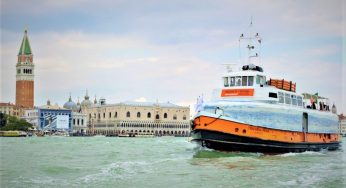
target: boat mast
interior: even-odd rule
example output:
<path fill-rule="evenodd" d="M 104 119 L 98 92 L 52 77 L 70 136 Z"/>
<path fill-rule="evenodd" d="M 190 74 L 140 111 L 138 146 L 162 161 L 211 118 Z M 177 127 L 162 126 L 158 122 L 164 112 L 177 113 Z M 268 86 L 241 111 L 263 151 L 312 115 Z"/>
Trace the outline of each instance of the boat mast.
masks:
<path fill-rule="evenodd" d="M 262 39 L 257 32 L 254 36 L 252 33 L 252 27 L 253 25 L 252 16 L 251 19 L 249 27 L 249 36 L 244 36 L 243 32 L 239 38 L 239 49 L 241 45 L 240 44 L 241 40 L 245 40 L 249 43 L 248 44 L 246 47 L 248 50 L 248 64 L 251 64 L 251 59 L 254 58 L 259 57 L 259 56 L 258 52 L 254 54 L 253 55 L 254 48 L 255 50 L 255 45 L 253 44 L 253 40 L 256 40 L 261 48 L 261 43 Z M 240 49 L 239 50 L 240 52 Z"/>

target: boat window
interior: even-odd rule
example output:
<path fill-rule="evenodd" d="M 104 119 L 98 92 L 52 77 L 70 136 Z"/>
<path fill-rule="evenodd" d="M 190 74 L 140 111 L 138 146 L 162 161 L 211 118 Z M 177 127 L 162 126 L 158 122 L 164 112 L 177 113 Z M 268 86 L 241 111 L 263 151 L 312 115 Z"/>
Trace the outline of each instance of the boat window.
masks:
<path fill-rule="evenodd" d="M 298 106 L 302 106 L 302 97 L 298 96 L 297 95 L 297 100 Z"/>
<path fill-rule="evenodd" d="M 260 85 L 264 85 L 265 83 L 265 77 L 264 76 L 260 76 Z"/>
<path fill-rule="evenodd" d="M 241 76 L 237 76 L 235 79 L 236 83 L 236 86 L 240 86 L 241 84 Z"/>
<path fill-rule="evenodd" d="M 279 103 L 284 103 L 284 96 L 282 92 L 278 92 L 279 98 Z"/>
<path fill-rule="evenodd" d="M 235 86 L 235 77 L 230 77 L 230 86 Z"/>
<path fill-rule="evenodd" d="M 248 79 L 248 86 L 253 86 L 253 82 L 254 76 L 249 76 Z"/>
<path fill-rule="evenodd" d="M 263 76 L 261 76 L 257 75 L 256 78 L 256 84 L 264 85 L 265 81 L 265 77 Z"/>
<path fill-rule="evenodd" d="M 291 94 L 292 101 L 292 105 L 297 105 L 297 98 L 296 97 L 298 96 L 292 95 Z"/>
<path fill-rule="evenodd" d="M 242 86 L 247 86 L 247 76 L 242 76 Z"/>
<path fill-rule="evenodd" d="M 229 78 L 228 77 L 224 77 L 224 87 L 228 87 L 229 85 Z"/>
<path fill-rule="evenodd" d="M 277 98 L 277 93 L 269 92 L 269 97 L 272 98 Z"/>
<path fill-rule="evenodd" d="M 260 84 L 260 76 L 258 74 L 256 77 L 256 84 Z"/>
<path fill-rule="evenodd" d="M 291 101 L 290 94 L 286 93 L 285 94 L 285 104 L 291 104 Z"/>

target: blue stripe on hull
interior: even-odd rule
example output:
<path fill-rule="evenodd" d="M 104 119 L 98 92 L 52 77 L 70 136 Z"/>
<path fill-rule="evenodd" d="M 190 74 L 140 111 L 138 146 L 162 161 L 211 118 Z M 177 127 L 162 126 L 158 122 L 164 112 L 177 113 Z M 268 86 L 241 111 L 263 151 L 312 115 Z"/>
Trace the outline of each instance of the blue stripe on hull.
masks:
<path fill-rule="evenodd" d="M 201 113 L 211 114 L 215 114 L 216 107 L 220 107 L 223 111 L 224 115 L 220 118 L 252 125 L 275 129 L 285 130 L 292 131 L 302 131 L 302 123 L 303 119 L 302 116 L 303 112 L 308 113 L 308 132 L 313 133 L 338 133 L 338 120 L 336 115 L 326 112 L 319 112 L 315 110 L 306 109 L 302 108 L 279 108 L 277 104 L 266 104 L 264 105 L 244 102 L 243 104 L 235 103 L 236 104 L 228 103 L 222 106 L 222 103 L 215 105 L 205 105 Z"/>

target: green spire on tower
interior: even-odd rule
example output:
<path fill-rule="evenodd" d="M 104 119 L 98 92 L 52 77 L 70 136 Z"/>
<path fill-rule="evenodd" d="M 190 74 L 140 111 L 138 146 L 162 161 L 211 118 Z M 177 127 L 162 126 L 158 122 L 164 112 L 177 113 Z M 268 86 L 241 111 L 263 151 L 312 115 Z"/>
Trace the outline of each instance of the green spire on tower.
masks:
<path fill-rule="evenodd" d="M 31 55 L 32 53 L 31 48 L 29 42 L 29 40 L 27 34 L 27 29 L 25 28 L 24 32 L 24 36 L 22 42 L 19 52 L 18 56 L 19 55 Z"/>

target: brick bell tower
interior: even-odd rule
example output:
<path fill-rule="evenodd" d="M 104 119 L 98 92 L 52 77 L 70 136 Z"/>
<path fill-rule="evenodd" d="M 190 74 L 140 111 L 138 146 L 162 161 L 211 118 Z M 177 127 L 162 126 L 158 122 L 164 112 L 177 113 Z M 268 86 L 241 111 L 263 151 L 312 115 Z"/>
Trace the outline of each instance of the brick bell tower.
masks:
<path fill-rule="evenodd" d="M 16 105 L 22 106 L 24 107 L 33 108 L 34 106 L 34 71 L 33 56 L 29 42 L 29 41 L 27 33 L 27 29 L 24 30 L 24 35 L 18 55 L 18 60 L 16 66 Z"/>

